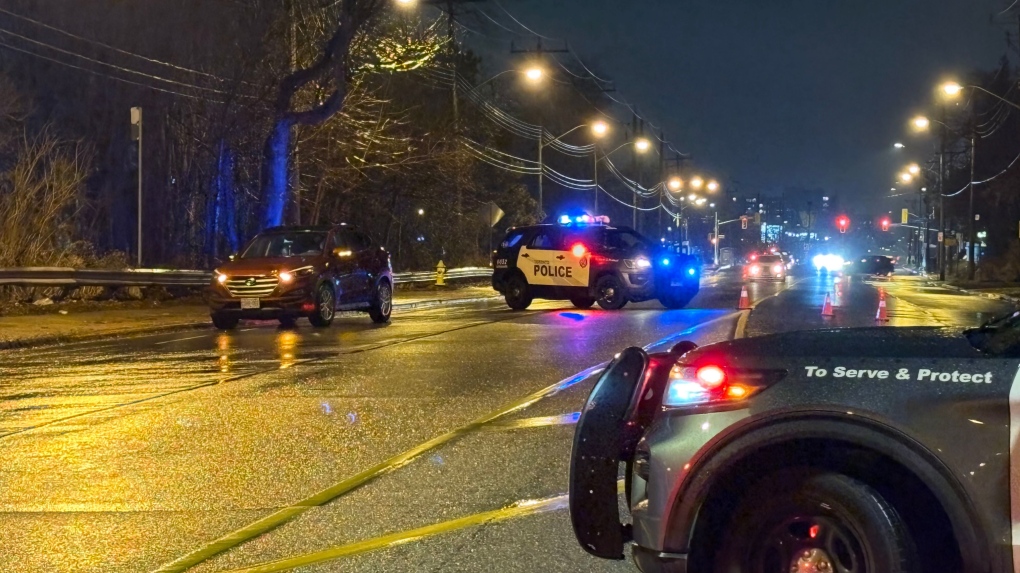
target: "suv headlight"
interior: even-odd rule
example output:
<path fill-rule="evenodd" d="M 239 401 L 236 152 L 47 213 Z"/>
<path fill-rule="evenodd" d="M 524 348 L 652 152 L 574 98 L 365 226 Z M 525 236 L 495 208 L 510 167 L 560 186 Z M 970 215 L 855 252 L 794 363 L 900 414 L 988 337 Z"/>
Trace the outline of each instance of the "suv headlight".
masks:
<path fill-rule="evenodd" d="M 652 264 L 650 260 L 644 257 L 640 257 L 635 259 L 625 259 L 623 262 L 627 268 L 638 269 L 647 269 L 651 268 Z"/>
<path fill-rule="evenodd" d="M 216 282 L 222 285 L 228 280 L 228 276 L 217 269 L 214 269 L 213 274 Z"/>
<path fill-rule="evenodd" d="M 290 283 L 297 278 L 309 276 L 314 274 L 315 270 L 313 266 L 305 266 L 289 271 L 281 271 L 278 276 L 281 282 L 286 283 Z"/>

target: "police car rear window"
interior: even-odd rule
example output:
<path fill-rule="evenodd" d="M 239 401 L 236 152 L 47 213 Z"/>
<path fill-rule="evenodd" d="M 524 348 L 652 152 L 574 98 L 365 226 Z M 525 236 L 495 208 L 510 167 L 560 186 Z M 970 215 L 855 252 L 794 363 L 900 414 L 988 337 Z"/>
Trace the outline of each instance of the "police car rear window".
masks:
<path fill-rule="evenodd" d="M 524 235 L 524 231 L 515 231 L 510 233 L 509 233 L 501 244 L 501 248 L 510 248 L 515 246 L 519 244 Z"/>

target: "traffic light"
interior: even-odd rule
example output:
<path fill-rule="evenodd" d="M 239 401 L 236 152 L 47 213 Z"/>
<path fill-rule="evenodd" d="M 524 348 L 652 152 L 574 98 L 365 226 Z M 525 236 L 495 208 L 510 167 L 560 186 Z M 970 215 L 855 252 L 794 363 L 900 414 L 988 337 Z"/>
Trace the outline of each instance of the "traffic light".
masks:
<path fill-rule="evenodd" d="M 741 223 L 741 229 L 745 231 L 748 227 L 748 217 L 744 216 L 743 215 L 740 219 Z"/>
<path fill-rule="evenodd" d="M 880 222 L 881 227 L 882 231 L 889 231 L 891 224 L 891 220 L 887 217 L 883 217 Z"/>
<path fill-rule="evenodd" d="M 849 226 L 850 222 L 849 218 L 845 216 L 839 216 L 836 221 L 838 227 L 841 233 L 846 233 Z"/>

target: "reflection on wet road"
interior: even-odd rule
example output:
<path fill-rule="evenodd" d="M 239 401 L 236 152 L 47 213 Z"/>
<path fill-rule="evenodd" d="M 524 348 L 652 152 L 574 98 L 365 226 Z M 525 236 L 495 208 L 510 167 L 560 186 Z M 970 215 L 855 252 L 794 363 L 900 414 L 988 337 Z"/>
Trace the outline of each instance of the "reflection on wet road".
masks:
<path fill-rule="evenodd" d="M 741 313 L 734 311 L 741 285 L 732 275 L 707 276 L 704 289 L 689 309 L 665 312 L 655 303 L 634 304 L 619 312 L 580 310 L 555 302 L 538 302 L 528 312 L 512 313 L 497 301 L 396 314 L 391 325 L 377 326 L 359 318 L 342 319 L 328 329 L 255 326 L 229 333 L 211 331 L 164 334 L 0 353 L 0 571 L 169 571 L 284 570 L 297 566 L 314 571 L 496 571 L 510 563 L 519 571 L 633 571 L 631 564 L 592 560 L 574 543 L 562 504 L 574 422 L 601 364 L 628 344 L 666 348 L 684 338 L 706 343 L 733 337 Z M 830 281 L 807 274 L 782 284 L 752 284 L 749 289 L 756 308 L 747 331 L 831 326 L 818 313 Z M 883 286 L 895 321 L 928 324 L 968 321 L 1004 305 L 991 301 L 929 291 L 906 279 Z M 861 282 L 851 285 L 835 325 L 872 324 L 876 286 Z"/>

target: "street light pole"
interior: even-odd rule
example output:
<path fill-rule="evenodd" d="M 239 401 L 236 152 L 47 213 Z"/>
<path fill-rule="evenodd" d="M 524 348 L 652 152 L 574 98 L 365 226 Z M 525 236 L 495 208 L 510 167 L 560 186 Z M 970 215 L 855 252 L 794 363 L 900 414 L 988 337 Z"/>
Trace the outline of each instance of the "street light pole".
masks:
<path fill-rule="evenodd" d="M 974 195 L 975 161 L 976 153 L 976 133 L 972 120 L 971 141 L 970 175 L 969 190 L 969 228 L 968 233 L 969 237 L 968 242 L 968 279 L 974 281 L 976 268 L 975 261 L 975 228 Z"/>
<path fill-rule="evenodd" d="M 719 254 L 719 224 L 718 209 L 716 209 L 714 213 L 714 255 L 713 264 L 718 268 Z"/>
<path fill-rule="evenodd" d="M 594 203 L 594 214 L 599 216 L 598 203 L 599 195 L 598 172 L 598 144 L 596 140 L 593 144 L 593 157 L 594 159 L 593 163 Z"/>
<path fill-rule="evenodd" d="M 939 281 L 946 281 L 946 265 L 945 233 L 946 229 L 945 224 L 945 203 L 944 199 L 945 161 L 947 131 L 947 127 L 945 122 L 947 113 L 944 102 L 941 107 L 942 117 L 940 132 L 939 173 L 938 189 L 939 195 L 939 205 L 940 217 L 939 226 L 940 230 L 939 235 L 938 245 Z"/>

